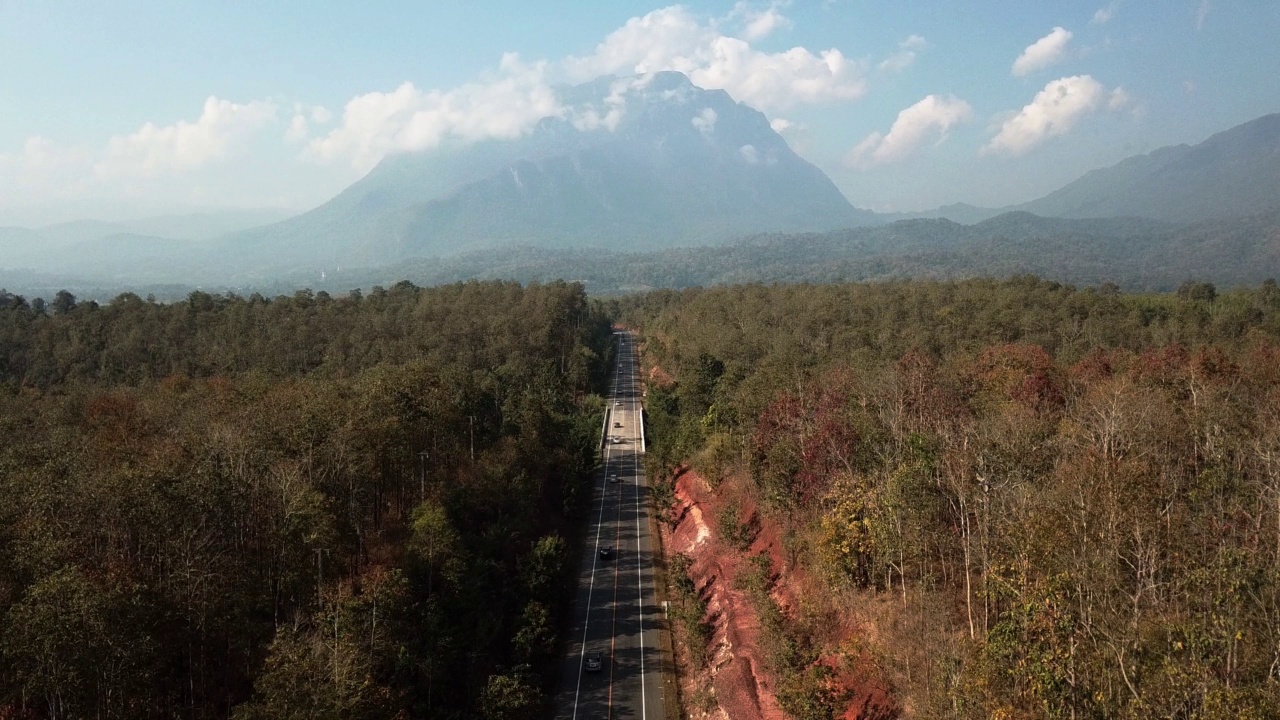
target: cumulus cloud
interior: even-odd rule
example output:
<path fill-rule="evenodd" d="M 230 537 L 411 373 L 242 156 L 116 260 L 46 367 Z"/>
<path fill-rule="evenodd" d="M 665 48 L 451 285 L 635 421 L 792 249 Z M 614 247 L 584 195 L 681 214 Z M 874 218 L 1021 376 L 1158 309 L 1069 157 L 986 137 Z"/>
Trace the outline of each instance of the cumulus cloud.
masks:
<path fill-rule="evenodd" d="M 985 154 L 990 153 L 1020 156 L 1050 138 L 1067 133 L 1083 118 L 1100 108 L 1104 103 L 1127 97 L 1121 89 L 1119 95 L 1109 94 L 1101 84 L 1089 75 L 1081 75 L 1052 80 L 1035 97 L 1032 102 L 1004 121 L 995 137 L 981 150 Z"/>
<path fill-rule="evenodd" d="M 88 156 L 80 150 L 62 147 L 50 139 L 42 136 L 32 136 L 24 142 L 22 152 L 18 155 L 14 164 L 25 173 L 32 175 L 54 174 L 66 169 L 83 165 Z"/>
<path fill-rule="evenodd" d="M 598 45 L 591 54 L 566 58 L 560 66 L 567 79 L 576 83 L 607 74 L 631 75 L 672 69 L 684 73 L 699 87 L 725 90 L 736 99 L 766 111 L 782 110 L 802 104 L 855 100 L 867 92 L 863 66 L 834 48 L 815 53 L 801 46 L 773 54 L 754 49 L 748 40 L 722 35 L 715 20 L 705 22 L 683 7 L 674 5 L 632 18 Z"/>
<path fill-rule="evenodd" d="M 973 110 L 967 102 L 953 96 L 930 95 L 915 104 L 901 111 L 887 134 L 872 132 L 852 150 L 847 160 L 848 164 L 859 167 L 890 163 L 904 159 L 932 138 L 944 139 L 951 128 L 972 118 Z"/>
<path fill-rule="evenodd" d="M 912 34 L 900 43 L 898 51 L 888 57 L 878 64 L 877 68 L 882 72 L 900 72 L 908 68 L 914 63 L 918 52 L 928 48 L 928 44 L 921 35 Z"/>
<path fill-rule="evenodd" d="M 1097 10 L 1091 19 L 1090 24 L 1097 25 L 1104 25 L 1110 21 L 1118 8 L 1118 1 L 1113 1 L 1106 6 Z"/>
<path fill-rule="evenodd" d="M 743 39 L 753 42 L 764 38 L 781 28 L 789 28 L 793 26 L 792 21 L 781 13 L 780 9 L 788 3 L 775 1 L 763 10 L 754 9 L 744 0 L 738 0 L 730 14 L 730 18 L 740 18 L 742 22 L 742 30 L 740 35 Z"/>
<path fill-rule="evenodd" d="M 300 144 L 309 139 L 313 125 L 327 125 L 332 118 L 332 113 L 326 108 L 322 106 L 316 106 L 308 107 L 301 104 L 296 104 L 288 127 L 285 134 L 285 140 L 292 144 Z"/>
<path fill-rule="evenodd" d="M 757 42 L 793 25 L 785 12 L 791 0 L 745 0 L 720 17 L 699 15 L 677 4 L 634 17 L 604 38 L 591 52 L 558 60 L 524 62 L 515 54 L 504 55 L 498 67 L 461 86 L 431 90 L 409 82 L 353 96 L 338 111 L 303 103 L 279 106 L 269 99 L 238 103 L 209 96 L 197 117 L 166 124 L 148 122 L 111 138 L 103 149 L 78 155 L 78 175 L 99 186 L 144 188 L 146 181 L 186 172 L 194 185 L 218 174 L 213 168 L 233 157 L 253 158 L 243 151 L 270 126 L 274 142 L 295 146 L 303 159 L 366 171 L 389 153 L 429 149 L 443 142 L 516 137 L 528 132 L 542 119 L 556 116 L 586 131 L 613 131 L 623 122 L 629 94 L 654 71 L 682 71 L 699 87 L 725 90 L 736 99 L 768 112 L 779 132 L 795 127 L 775 114 L 800 105 L 852 101 L 866 94 L 869 62 L 846 57 L 839 49 L 794 48 L 770 53 L 754 47 Z M 38 137 L 29 148 L 0 157 L 0 180 L 5 181 L 40 165 L 52 166 L 55 146 Z M 587 105 L 565 106 L 555 88 L 562 84 L 592 80 L 606 74 L 625 76 L 612 85 L 607 97 Z M 913 35 L 899 44 L 902 52 L 915 54 L 926 44 Z M 715 129 L 715 115 L 702 113 L 692 121 L 707 133 Z M 746 162 L 769 162 L 753 149 L 743 152 Z"/>
<path fill-rule="evenodd" d="M 506 54 L 502 59 L 499 76 L 487 82 L 469 83 L 448 91 L 423 91 L 409 81 L 390 92 L 372 92 L 355 97 L 345 105 L 339 127 L 307 144 L 308 156 L 324 161 L 347 157 L 357 169 L 368 170 L 388 153 L 433 148 L 449 137 L 470 141 L 488 138 L 515 138 L 526 132 L 542 118 L 566 114 L 554 91 L 545 80 L 546 63 L 524 64 L 516 54 Z"/>
<path fill-rule="evenodd" d="M 692 119 L 693 126 L 701 132 L 705 134 L 713 133 L 717 119 L 717 114 L 713 108 L 703 108 L 701 112 Z"/>
<path fill-rule="evenodd" d="M 292 118 L 285 134 L 285 141 L 292 143 L 300 143 L 305 141 L 308 137 L 310 133 L 310 129 L 307 117 L 305 115 L 295 114 Z"/>
<path fill-rule="evenodd" d="M 771 128 L 776 132 L 780 134 L 796 129 L 797 125 L 788 119 L 779 117 L 771 120 L 770 123 Z"/>
<path fill-rule="evenodd" d="M 275 104 L 269 101 L 256 101 L 240 104 L 210 96 L 205 102 L 200 117 L 193 122 L 183 120 L 171 125 L 161 126 L 148 122 L 132 134 L 114 137 L 109 140 L 104 157 L 95 166 L 95 172 L 101 177 L 152 177 L 163 174 L 191 170 L 223 159 L 255 131 L 275 120 L 277 112 Z"/>
<path fill-rule="evenodd" d="M 1023 77 L 1050 66 L 1058 62 L 1064 57 L 1068 45 L 1073 36 L 1071 32 L 1061 27 L 1055 27 L 1050 33 L 1026 48 L 1013 64 L 1012 71 L 1014 76 Z"/>
<path fill-rule="evenodd" d="M 599 43 L 591 53 L 554 62 L 524 63 L 515 53 L 504 56 L 497 72 L 451 90 L 425 90 L 408 81 L 391 91 L 376 91 L 357 96 L 346 103 L 335 126 L 317 137 L 315 127 L 331 119 L 297 108 L 285 133 L 290 142 L 305 143 L 304 157 L 321 162 L 350 162 L 357 170 L 366 171 L 387 154 L 433 148 L 449 138 L 471 141 L 487 138 L 513 138 L 530 131 L 543 117 L 561 117 L 582 131 L 613 131 L 622 120 L 629 92 L 646 82 L 645 75 L 664 70 L 684 72 L 697 87 L 726 90 L 736 99 L 766 111 L 783 110 L 797 105 L 854 100 L 866 93 L 865 67 L 834 48 L 814 53 L 800 46 L 775 54 L 755 49 L 751 43 L 791 24 L 782 12 L 788 2 L 777 0 L 764 7 L 740 2 L 723 18 L 704 18 L 681 6 L 666 7 L 631 19 Z M 606 100 L 587 106 L 565 107 L 552 84 L 585 82 L 607 74 L 627 76 L 614 83 Z M 925 46 L 924 39 L 913 35 L 900 44 L 901 51 L 915 53 Z M 715 118 L 698 117 L 694 124 L 710 132 Z M 726 24 L 741 28 L 736 37 L 720 31 Z"/>

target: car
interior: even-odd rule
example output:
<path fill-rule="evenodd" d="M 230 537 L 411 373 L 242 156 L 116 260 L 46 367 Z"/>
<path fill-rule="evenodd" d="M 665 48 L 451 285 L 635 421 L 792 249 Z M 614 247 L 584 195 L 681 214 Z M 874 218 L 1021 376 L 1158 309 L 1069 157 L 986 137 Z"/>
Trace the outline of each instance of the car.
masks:
<path fill-rule="evenodd" d="M 615 403 L 615 407 L 621 407 L 623 406 L 623 402 L 621 401 L 616 401 Z"/>
<path fill-rule="evenodd" d="M 600 558 L 606 560 L 611 558 L 613 554 L 613 550 L 612 546 L 606 545 L 599 548 L 599 554 Z"/>
<path fill-rule="evenodd" d="M 599 650 L 594 650 L 586 653 L 585 665 L 585 669 L 590 672 L 599 672 L 603 667 L 603 655 Z"/>
<path fill-rule="evenodd" d="M 614 428 L 620 428 L 622 427 L 622 423 L 618 421 L 614 421 Z"/>
<path fill-rule="evenodd" d="M 611 473 L 608 477 L 610 483 L 615 483 L 619 482 L 619 477 L 616 473 Z"/>
<path fill-rule="evenodd" d="M 614 444 L 620 444 L 624 442 L 623 438 L 622 438 L 618 436 L 613 436 L 610 441 Z"/>

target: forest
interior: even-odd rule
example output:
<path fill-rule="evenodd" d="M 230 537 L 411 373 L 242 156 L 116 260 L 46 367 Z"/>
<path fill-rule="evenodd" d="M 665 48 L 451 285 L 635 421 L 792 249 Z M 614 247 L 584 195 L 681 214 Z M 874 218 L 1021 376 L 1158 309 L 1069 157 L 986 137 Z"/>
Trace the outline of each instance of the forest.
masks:
<path fill-rule="evenodd" d="M 572 586 L 570 558 L 595 461 L 611 326 L 578 285 L 471 282 L 426 289 L 403 283 L 337 297 L 308 291 L 272 298 L 191 293 L 185 301 L 163 304 L 126 294 L 100 305 L 62 291 L 49 303 L 0 292 L 0 573 L 0 718 L 532 718 L 546 712 L 556 642 Z"/>
<path fill-rule="evenodd" d="M 715 525 L 725 542 L 746 553 L 762 521 L 783 528 L 784 567 L 773 567 L 767 555 L 749 557 L 746 587 L 756 607 L 780 704 L 795 718 L 844 718 L 850 702 L 833 678 L 845 662 L 869 666 L 892 695 L 897 714 L 925 718 L 1280 718 L 1280 294 L 1274 281 L 1222 293 L 1207 283 L 1188 282 L 1171 294 L 1128 294 L 1111 285 L 1079 288 L 1026 275 L 1003 280 L 816 285 L 752 285 L 656 292 L 611 300 L 610 311 L 642 334 L 648 368 L 649 471 L 659 497 L 670 497 L 672 477 L 689 465 L 714 488 L 745 487 L 739 505 L 725 504 Z M 779 602 L 775 584 L 802 574 L 821 588 L 790 604 Z M 758 506 L 760 518 L 738 513 Z"/>

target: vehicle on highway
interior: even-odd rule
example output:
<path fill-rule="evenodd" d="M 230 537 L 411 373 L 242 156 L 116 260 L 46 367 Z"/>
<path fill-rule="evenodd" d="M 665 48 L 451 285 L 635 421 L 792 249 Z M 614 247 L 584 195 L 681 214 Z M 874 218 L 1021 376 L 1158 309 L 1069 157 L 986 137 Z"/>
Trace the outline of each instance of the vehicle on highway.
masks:
<path fill-rule="evenodd" d="M 618 436 L 611 437 L 611 442 L 614 444 L 620 444 L 624 442 L 623 438 Z"/>
<path fill-rule="evenodd" d="M 613 550 L 612 546 L 607 545 L 600 548 L 599 551 L 600 558 L 606 560 L 611 558 L 613 554 Z"/>
<path fill-rule="evenodd" d="M 597 650 L 593 650 L 586 654 L 585 665 L 585 670 L 592 672 L 597 672 L 601 670 L 603 666 L 603 653 Z"/>
<path fill-rule="evenodd" d="M 614 427 L 617 428 L 621 428 L 623 424 L 619 421 L 615 421 L 614 423 Z"/>
<path fill-rule="evenodd" d="M 611 473 L 608 478 L 610 483 L 615 483 L 619 482 L 619 476 L 615 473 Z"/>

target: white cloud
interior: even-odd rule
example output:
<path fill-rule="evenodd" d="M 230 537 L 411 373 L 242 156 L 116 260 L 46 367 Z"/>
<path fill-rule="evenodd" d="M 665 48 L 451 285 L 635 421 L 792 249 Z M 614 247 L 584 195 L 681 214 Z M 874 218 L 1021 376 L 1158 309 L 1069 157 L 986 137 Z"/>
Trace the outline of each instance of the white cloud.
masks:
<path fill-rule="evenodd" d="M 572 123 L 579 130 L 590 131 L 603 129 L 612 133 L 621 121 L 627 102 L 627 94 L 633 90 L 642 89 L 652 80 L 650 76 L 634 78 L 621 78 L 610 84 L 610 93 L 604 100 L 604 113 L 593 106 L 566 108 Z"/>
<path fill-rule="evenodd" d="M 761 159 L 759 151 L 752 145 L 748 144 L 740 147 L 739 152 L 744 161 L 753 165 L 759 163 Z"/>
<path fill-rule="evenodd" d="M 1062 78 L 1050 82 L 1035 97 L 1032 102 L 1004 121 L 995 137 L 982 149 L 982 153 L 1021 155 L 1051 137 L 1063 135 L 1071 130 L 1079 120 L 1098 109 L 1108 93 L 1100 83 L 1089 75 Z"/>
<path fill-rule="evenodd" d="M 748 41 L 720 34 L 715 21 L 704 22 L 682 6 L 671 6 L 632 19 L 601 42 L 590 55 L 566 58 L 560 66 L 567 79 L 576 83 L 607 74 L 627 75 L 668 70 L 683 72 L 699 87 L 725 90 L 737 100 L 767 111 L 784 109 L 802 104 L 855 100 L 867 92 L 863 65 L 847 58 L 836 48 L 815 53 L 801 47 L 771 54 L 754 49 Z"/>
<path fill-rule="evenodd" d="M 899 43 L 899 50 L 878 64 L 877 68 L 882 72 L 900 72 L 910 67 L 914 62 L 919 52 L 927 48 L 928 44 L 923 37 L 917 34 L 912 34 Z"/>
<path fill-rule="evenodd" d="M 61 147 L 52 140 L 42 136 L 32 136 L 25 141 L 22 152 L 17 159 L 17 164 L 23 172 L 35 175 L 55 173 L 68 168 L 82 165 L 87 159 L 86 155 L 78 150 Z"/>
<path fill-rule="evenodd" d="M 1195 27 L 1197 31 L 1203 30 L 1208 16 L 1212 8 L 1210 0 L 1201 0 L 1195 15 Z"/>
<path fill-rule="evenodd" d="M 0 197 L 16 198 L 26 188 L 83 189 L 101 198 L 155 193 L 219 204 L 230 198 L 228 187 L 243 195 L 240 177 L 249 172 L 261 179 L 253 193 L 270 184 L 267 170 L 285 165 L 269 155 L 273 152 L 334 166 L 311 175 L 333 183 L 350 179 L 345 165 L 364 172 L 389 153 L 427 149 L 451 139 L 464 142 L 487 138 L 512 138 L 528 132 L 543 118 L 558 117 L 583 130 L 614 131 L 624 119 L 629 93 L 657 70 L 683 71 L 699 87 L 725 90 L 738 100 L 768 112 L 778 131 L 796 131 L 796 126 L 774 114 L 800 105 L 853 101 L 866 93 L 869 61 L 847 58 L 841 50 L 795 47 L 774 53 L 756 49 L 755 43 L 793 25 L 785 12 L 791 0 L 746 0 L 722 16 L 701 15 L 677 4 L 632 18 L 583 56 L 527 63 L 512 53 L 504 56 L 498 68 L 456 88 L 429 89 L 410 82 L 354 96 L 339 110 L 299 103 L 279 106 L 269 99 L 238 103 L 210 96 L 196 117 L 165 124 L 150 122 L 123 130 L 100 149 L 80 151 L 72 160 L 53 161 L 57 147 L 41 137 L 0 157 Z M 606 98 L 585 106 L 565 107 L 553 87 L 594 79 L 605 74 L 623 75 Z M 56 180 L 43 187 L 27 180 L 39 167 L 62 167 Z M 914 35 L 899 44 L 903 52 L 917 53 L 926 43 Z M 743 151 L 744 161 L 775 162 L 754 149 Z M 700 114 L 698 122 L 710 132 L 716 120 Z M 186 178 L 180 183 L 170 179 L 181 172 Z M 279 169 L 281 178 L 295 170 Z M 259 138 L 275 141 L 269 148 Z"/>
<path fill-rule="evenodd" d="M 711 134 L 714 130 L 717 119 L 717 114 L 714 109 L 708 107 L 702 109 L 702 111 L 692 119 L 692 125 L 697 129 L 704 134 Z"/>
<path fill-rule="evenodd" d="M 1062 59 L 1073 34 L 1061 27 L 1055 27 L 1050 33 L 1026 48 L 1013 64 L 1012 71 L 1014 76 L 1023 77 L 1042 69 L 1049 67 Z"/>
<path fill-rule="evenodd" d="M 775 1 L 763 10 L 755 10 L 744 0 L 738 0 L 730 14 L 731 18 L 738 17 L 742 19 L 742 25 L 741 38 L 753 42 L 764 38 L 781 28 L 789 28 L 793 26 L 792 21 L 781 13 L 780 9 L 789 3 Z"/>
<path fill-rule="evenodd" d="M 929 43 L 921 36 L 917 34 L 911 34 L 899 44 L 900 48 L 918 51 L 926 49 Z"/>
<path fill-rule="evenodd" d="M 293 115 L 285 134 L 286 142 L 292 144 L 300 144 L 310 140 L 312 125 L 327 125 L 332 119 L 332 113 L 326 108 L 322 106 L 314 106 L 310 107 L 300 104 L 295 104 Z"/>
<path fill-rule="evenodd" d="M 1089 24 L 1098 25 L 1105 25 L 1112 19 L 1119 5 L 1118 0 L 1114 1 L 1096 11 Z"/>
<path fill-rule="evenodd" d="M 292 118 L 289 126 L 285 134 L 285 138 L 286 142 L 297 144 L 306 141 L 310 134 L 310 130 L 307 117 L 301 114 L 295 114 Z"/>
<path fill-rule="evenodd" d="M 797 128 L 796 124 L 787 119 L 778 117 L 771 120 L 770 123 L 771 128 L 780 135 Z"/>
<path fill-rule="evenodd" d="M 345 105 L 340 125 L 324 136 L 311 141 L 307 147 L 307 155 L 325 162 L 348 157 L 356 169 L 367 170 L 388 153 L 429 149 L 450 137 L 470 141 L 488 138 L 516 138 L 529 130 L 541 119 L 552 116 L 562 117 L 565 113 L 552 89 L 545 80 L 545 63 L 525 64 L 513 53 L 503 56 L 498 77 L 485 82 L 469 83 L 448 91 L 422 91 L 407 81 L 390 93 L 373 92 L 355 97 Z"/>
<path fill-rule="evenodd" d="M 864 167 L 895 162 L 904 159 L 932 137 L 938 137 L 939 142 L 946 137 L 951 128 L 972 118 L 973 110 L 967 102 L 953 96 L 930 95 L 915 104 L 901 111 L 887 134 L 873 132 L 853 149 L 847 159 L 847 163 L 857 167 Z"/>
<path fill-rule="evenodd" d="M 256 101 L 240 104 L 210 96 L 205 102 L 200 117 L 194 122 L 182 120 L 172 125 L 162 126 L 149 122 L 130 135 L 113 137 L 109 140 L 103 159 L 95 165 L 95 172 L 101 177 L 151 177 L 163 174 L 191 170 L 225 158 L 255 131 L 276 119 L 277 107 L 270 101 Z"/>

